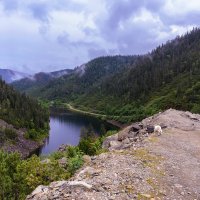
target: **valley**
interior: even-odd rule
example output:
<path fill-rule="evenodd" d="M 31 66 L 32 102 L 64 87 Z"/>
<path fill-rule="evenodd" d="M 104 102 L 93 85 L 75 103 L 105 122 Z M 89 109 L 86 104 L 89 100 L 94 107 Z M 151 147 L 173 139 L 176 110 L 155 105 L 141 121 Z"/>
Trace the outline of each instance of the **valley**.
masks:
<path fill-rule="evenodd" d="M 26 199 L 30 200 L 51 199 L 79 199 L 81 193 L 84 200 L 93 198 L 102 200 L 102 196 L 106 199 L 182 199 L 199 198 L 198 181 L 196 175 L 199 169 L 198 163 L 200 111 L 200 28 L 193 28 L 193 30 L 175 38 L 142 55 L 121 55 L 97 57 L 73 69 L 67 69 L 51 72 L 40 72 L 32 75 L 20 74 L 11 70 L 3 70 L 0 82 L 0 158 L 0 186 L 0 200 Z M 148 132 L 148 126 L 160 125 L 163 129 L 164 134 L 159 137 Z M 183 168 L 182 163 L 186 164 L 187 170 Z M 194 168 L 194 173 L 190 173 L 190 168 Z M 183 161 L 191 160 L 192 164 Z M 188 181 L 191 176 L 193 181 Z M 20 75 L 19 80 L 16 74 Z M 168 167 L 173 169 L 168 171 Z M 54 113 L 52 110 L 59 111 Z"/>
<path fill-rule="evenodd" d="M 199 103 L 200 99 L 199 94 L 200 86 L 199 79 L 200 81 L 199 62 L 200 30 L 195 28 L 189 33 L 187 33 L 159 46 L 148 54 L 137 56 L 107 56 L 94 59 L 85 64 L 75 68 L 70 73 L 55 79 L 47 81 L 41 84 L 36 83 L 29 87 L 28 84 L 23 85 L 26 80 L 23 79 L 15 82 L 12 85 L 21 92 L 25 92 L 30 95 L 45 100 L 54 102 L 55 104 L 64 103 L 69 103 L 77 109 L 89 112 L 108 116 L 112 119 L 124 123 L 140 120 L 147 116 L 172 107 L 177 109 L 188 110 L 196 113 L 200 112 Z"/>

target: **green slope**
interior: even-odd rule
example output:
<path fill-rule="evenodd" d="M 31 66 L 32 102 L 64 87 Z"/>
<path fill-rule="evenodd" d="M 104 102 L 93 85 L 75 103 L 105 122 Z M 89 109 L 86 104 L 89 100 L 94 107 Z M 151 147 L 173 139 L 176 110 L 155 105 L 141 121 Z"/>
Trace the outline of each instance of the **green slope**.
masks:
<path fill-rule="evenodd" d="M 44 132 L 48 130 L 49 115 L 47 109 L 43 108 L 39 104 L 36 100 L 32 99 L 24 94 L 20 94 L 20 93 L 15 91 L 12 87 L 5 84 L 5 82 L 0 80 L 0 119 L 2 119 L 17 128 L 27 128 L 28 130 L 32 130 L 32 132 L 39 133 Z"/>
<path fill-rule="evenodd" d="M 196 29 L 165 44 L 158 47 L 150 53 L 142 56 L 125 56 L 101 57 L 93 60 L 85 65 L 84 72 L 78 73 L 76 68 L 72 74 L 49 82 L 45 87 L 39 88 L 33 94 L 39 96 L 45 99 L 67 102 L 80 109 L 107 115 L 112 115 L 114 119 L 122 121 L 129 121 L 138 120 L 150 114 L 152 114 L 160 110 L 172 107 L 175 108 L 200 112 L 199 104 L 200 104 L 199 98 L 200 62 L 200 29 Z"/>

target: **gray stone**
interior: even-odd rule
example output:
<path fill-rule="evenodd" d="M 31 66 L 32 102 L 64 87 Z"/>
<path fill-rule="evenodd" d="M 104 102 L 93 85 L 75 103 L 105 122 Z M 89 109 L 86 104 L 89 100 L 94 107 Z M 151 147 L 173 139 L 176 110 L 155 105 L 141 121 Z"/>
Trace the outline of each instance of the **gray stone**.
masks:
<path fill-rule="evenodd" d="M 49 187 L 52 188 L 57 188 L 67 183 L 67 181 L 58 181 L 56 182 L 52 182 Z"/>
<path fill-rule="evenodd" d="M 122 143 L 118 141 L 110 141 L 110 145 L 109 150 L 112 150 L 119 149 Z"/>
<path fill-rule="evenodd" d="M 127 138 L 123 140 L 122 143 L 123 144 L 129 144 L 130 142 L 129 138 Z"/>
<path fill-rule="evenodd" d="M 77 178 L 89 177 L 87 176 L 89 175 L 93 177 L 94 176 L 98 176 L 101 172 L 101 170 L 96 169 L 92 167 L 89 167 L 89 166 L 83 169 L 83 170 L 78 173 Z"/>
<path fill-rule="evenodd" d="M 125 128 L 118 133 L 118 140 L 121 141 L 128 137 L 131 127 L 132 126 L 129 126 Z"/>
<path fill-rule="evenodd" d="M 134 144 L 130 143 L 126 143 L 128 144 L 123 144 L 121 148 L 122 149 L 126 149 L 132 146 Z"/>
<path fill-rule="evenodd" d="M 46 164 L 50 163 L 51 162 L 50 159 L 45 159 L 41 161 L 41 163 Z"/>
<path fill-rule="evenodd" d="M 110 146 L 110 142 L 113 141 L 118 141 L 118 134 L 114 134 L 116 135 L 112 135 L 106 138 L 103 143 L 102 146 L 102 148 L 108 149 Z"/>
<path fill-rule="evenodd" d="M 68 161 L 66 157 L 64 157 L 60 159 L 59 158 L 58 162 L 61 167 L 65 167 L 67 165 L 67 161 Z"/>
<path fill-rule="evenodd" d="M 178 184 L 173 185 L 177 188 L 182 188 L 183 186 L 179 184 Z"/>
<path fill-rule="evenodd" d="M 66 149 L 71 145 L 63 144 L 61 146 L 60 144 L 58 151 L 62 152 L 66 151 Z"/>
<path fill-rule="evenodd" d="M 140 124 L 139 126 L 139 123 L 136 123 L 132 125 L 130 129 L 130 131 L 136 132 L 140 130 L 142 128 Z"/>
<path fill-rule="evenodd" d="M 47 187 L 42 185 L 39 186 L 33 191 L 31 195 L 34 196 L 47 190 Z"/>
<path fill-rule="evenodd" d="M 91 161 L 91 157 L 87 155 L 85 155 L 84 154 L 83 159 L 85 163 L 90 163 Z"/>
<path fill-rule="evenodd" d="M 134 132 L 132 131 L 128 133 L 128 138 L 135 138 L 138 134 L 138 132 Z"/>

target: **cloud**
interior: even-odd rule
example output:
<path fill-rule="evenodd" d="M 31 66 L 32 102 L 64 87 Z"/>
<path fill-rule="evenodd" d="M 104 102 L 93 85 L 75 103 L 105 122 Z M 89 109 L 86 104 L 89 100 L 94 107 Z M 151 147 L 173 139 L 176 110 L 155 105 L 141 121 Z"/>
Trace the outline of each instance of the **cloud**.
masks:
<path fill-rule="evenodd" d="M 37 1 L 33 0 L 0 0 L 0 66 L 11 68 L 18 70 L 45 71 L 57 70 L 63 68 L 72 68 L 86 62 L 94 57 L 111 54 L 141 54 L 146 53 L 161 43 L 163 43 L 173 38 L 178 34 L 182 34 L 196 26 L 200 25 L 200 0 L 142 0 L 138 1 L 134 0 L 70 0 L 66 1 L 60 0 L 41 0 Z"/>
<path fill-rule="evenodd" d="M 178 34 L 182 34 L 187 31 L 192 29 L 193 26 L 200 26 L 199 15 L 200 3 L 196 3 L 199 1 L 192 1 L 193 5 L 186 6 L 191 3 L 185 1 L 184 4 L 187 9 L 185 9 L 181 12 L 179 8 L 182 6 L 181 1 L 177 0 L 173 1 L 169 0 L 164 1 L 152 0 L 151 1 L 147 0 L 136 1 L 128 0 L 124 0 L 120 1 L 117 1 L 118 3 L 112 1 L 108 3 L 108 9 L 107 16 L 100 21 L 100 27 L 101 35 L 108 41 L 117 44 L 117 49 L 120 54 L 136 54 L 145 53 L 160 44 L 174 37 Z M 179 13 L 177 18 L 176 11 Z"/>
<path fill-rule="evenodd" d="M 44 22 L 48 22 L 49 20 L 49 15 L 47 5 L 43 3 L 33 3 L 29 5 L 29 7 L 31 11 L 34 18 L 40 20 Z"/>
<path fill-rule="evenodd" d="M 5 11 L 11 11 L 9 12 L 15 11 L 18 7 L 18 0 L 1 0 L 0 2 L 1 2 L 3 6 Z"/>

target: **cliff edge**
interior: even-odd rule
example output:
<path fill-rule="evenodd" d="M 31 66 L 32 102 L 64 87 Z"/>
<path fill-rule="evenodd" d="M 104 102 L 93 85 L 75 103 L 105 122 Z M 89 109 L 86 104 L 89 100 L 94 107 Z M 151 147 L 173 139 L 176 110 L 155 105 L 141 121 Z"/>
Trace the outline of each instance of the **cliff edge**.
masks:
<path fill-rule="evenodd" d="M 182 199 L 187 200 L 196 199 L 200 199 L 200 132 L 200 115 L 194 114 L 188 112 L 178 111 L 173 109 L 169 109 L 164 112 L 145 119 L 139 123 L 135 123 L 127 127 L 115 135 L 109 137 L 103 142 L 103 147 L 108 149 L 108 152 L 92 157 L 87 157 L 85 164 L 75 175 L 74 177 L 67 181 L 52 182 L 49 186 L 40 186 L 33 191 L 27 198 L 27 200 L 39 200 L 55 199 L 66 200 L 70 199 L 85 200 L 108 200 L 149 199 L 153 200 L 160 199 Z M 163 134 L 159 136 L 149 131 L 151 126 L 157 124 L 163 128 Z"/>

